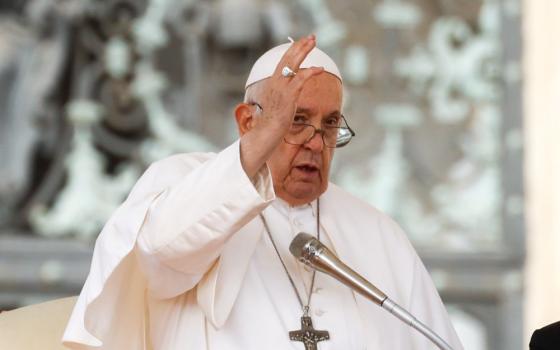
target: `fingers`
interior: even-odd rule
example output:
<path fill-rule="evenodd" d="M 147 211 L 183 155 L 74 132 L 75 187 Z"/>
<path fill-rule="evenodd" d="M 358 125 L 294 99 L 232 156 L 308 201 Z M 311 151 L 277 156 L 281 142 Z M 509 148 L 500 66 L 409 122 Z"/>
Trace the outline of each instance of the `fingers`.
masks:
<path fill-rule="evenodd" d="M 314 76 L 324 71 L 323 67 L 311 67 L 307 69 L 299 69 L 301 64 L 314 47 L 316 43 L 314 34 L 297 41 L 290 46 L 280 60 L 273 75 L 264 83 L 263 94 L 260 100 L 264 113 L 261 122 L 269 123 L 281 133 L 286 132 L 291 125 L 299 96 L 306 82 Z M 286 66 L 298 73 L 293 76 L 287 77 L 282 75 L 282 69 Z"/>
<path fill-rule="evenodd" d="M 301 64 L 307 56 L 316 45 L 316 40 L 314 35 L 310 35 L 300 39 L 291 45 L 289 49 L 286 51 L 276 67 L 274 75 L 281 76 L 281 71 L 284 66 L 288 66 L 292 70 L 297 72 Z"/>
<path fill-rule="evenodd" d="M 308 40 L 303 43 L 301 49 L 295 51 L 290 59 L 293 60 L 290 64 L 293 65 L 292 69 L 297 72 L 301 64 L 316 45 L 316 40 L 314 35 L 311 35 L 306 38 Z"/>

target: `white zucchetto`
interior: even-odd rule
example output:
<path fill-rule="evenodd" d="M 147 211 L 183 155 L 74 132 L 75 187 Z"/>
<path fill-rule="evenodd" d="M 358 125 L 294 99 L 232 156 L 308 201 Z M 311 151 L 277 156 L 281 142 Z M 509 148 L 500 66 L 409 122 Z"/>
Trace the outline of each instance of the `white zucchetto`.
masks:
<path fill-rule="evenodd" d="M 245 85 L 245 89 L 251 85 L 257 82 L 272 76 L 280 60 L 284 54 L 293 43 L 286 43 L 275 47 L 266 52 L 256 61 L 251 70 Z M 306 56 L 299 69 L 314 67 L 323 67 L 325 71 L 332 74 L 342 81 L 342 77 L 338 68 L 334 61 L 325 53 L 316 47 Z"/>

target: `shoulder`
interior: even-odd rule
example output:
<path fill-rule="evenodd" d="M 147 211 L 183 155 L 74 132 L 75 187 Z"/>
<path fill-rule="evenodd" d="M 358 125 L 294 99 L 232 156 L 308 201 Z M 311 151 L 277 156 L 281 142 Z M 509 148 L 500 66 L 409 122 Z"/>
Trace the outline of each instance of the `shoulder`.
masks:
<path fill-rule="evenodd" d="M 170 170 L 184 172 L 188 172 L 192 170 L 201 164 L 217 156 L 215 153 L 195 152 L 197 153 L 188 153 L 176 154 L 157 161 L 150 165 L 147 171 L 156 172 L 165 172 L 166 170 Z"/>
<path fill-rule="evenodd" d="M 195 153 L 186 153 L 173 155 L 154 162 L 149 166 L 138 180 L 131 193 L 158 192 L 180 181 L 192 171 L 206 162 L 216 157 L 216 153 L 206 153 L 199 152 Z"/>
<path fill-rule="evenodd" d="M 372 205 L 353 195 L 335 184 L 329 183 L 328 189 L 323 196 L 325 204 L 321 203 L 327 212 L 335 216 L 340 229 L 354 228 L 352 235 L 360 235 L 360 241 L 365 242 L 372 242 L 372 244 L 378 244 L 382 243 L 412 258 L 416 258 L 417 254 L 406 234 L 402 229 L 391 217 Z"/>
<path fill-rule="evenodd" d="M 339 241 L 343 243 L 346 252 L 343 258 L 350 261 L 367 279 L 376 281 L 383 290 L 393 296 L 395 300 L 408 305 L 415 281 L 420 280 L 417 276 L 421 274 L 420 279 L 423 280 L 425 275 L 421 267 L 421 262 L 414 248 L 405 233 L 393 219 L 378 209 L 335 185 L 329 184 L 328 190 L 324 195 L 325 201 L 321 201 L 321 207 L 325 209 L 325 219 L 333 228 L 332 233 L 341 237 Z"/>

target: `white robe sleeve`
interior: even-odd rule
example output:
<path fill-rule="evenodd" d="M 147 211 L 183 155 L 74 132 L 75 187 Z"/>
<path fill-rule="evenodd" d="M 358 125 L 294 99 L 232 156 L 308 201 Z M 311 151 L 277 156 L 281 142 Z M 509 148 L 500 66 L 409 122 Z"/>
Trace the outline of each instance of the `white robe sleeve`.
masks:
<path fill-rule="evenodd" d="M 152 203 L 140 232 L 137 247 L 138 258 L 148 281 L 149 289 L 153 296 L 160 298 L 169 298 L 174 297 L 194 287 L 217 259 L 228 239 L 263 210 L 274 197 L 272 181 L 265 165 L 251 182 L 240 165 L 239 144 L 235 143 L 212 159 L 193 170 L 176 184 L 165 189 Z M 166 172 L 165 167 L 159 171 Z"/>
<path fill-rule="evenodd" d="M 145 348 L 146 296 L 147 289 L 160 297 L 171 297 L 192 288 L 219 255 L 224 244 L 237 230 L 248 222 L 274 198 L 272 183 L 266 165 L 252 181 L 247 177 L 241 166 L 238 141 L 215 156 L 204 154 L 180 155 L 155 163 L 141 177 L 126 200 L 115 212 L 105 225 L 96 242 L 90 272 L 71 316 L 63 337 L 63 344 L 72 349 L 116 349 L 139 350 Z"/>

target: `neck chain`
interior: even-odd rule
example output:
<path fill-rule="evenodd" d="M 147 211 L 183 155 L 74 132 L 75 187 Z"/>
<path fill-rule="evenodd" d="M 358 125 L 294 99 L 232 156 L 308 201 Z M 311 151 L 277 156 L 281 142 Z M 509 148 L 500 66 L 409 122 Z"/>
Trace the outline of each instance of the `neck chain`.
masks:
<path fill-rule="evenodd" d="M 260 216 L 263 222 L 265 229 L 277 255 L 290 282 L 303 311 L 303 315 L 301 318 L 301 329 L 296 331 L 290 331 L 289 334 L 290 340 L 303 342 L 306 350 L 313 350 L 317 349 L 317 342 L 330 339 L 328 331 L 319 331 L 314 329 L 309 315 L 309 311 L 313 288 L 314 287 L 316 271 L 313 270 L 311 283 L 306 304 L 303 303 L 303 299 L 300 294 L 280 254 L 267 223 L 261 212 Z M 316 199 L 316 208 L 317 212 L 316 219 L 316 227 L 317 239 L 320 240 L 320 207 L 319 198 Z"/>

